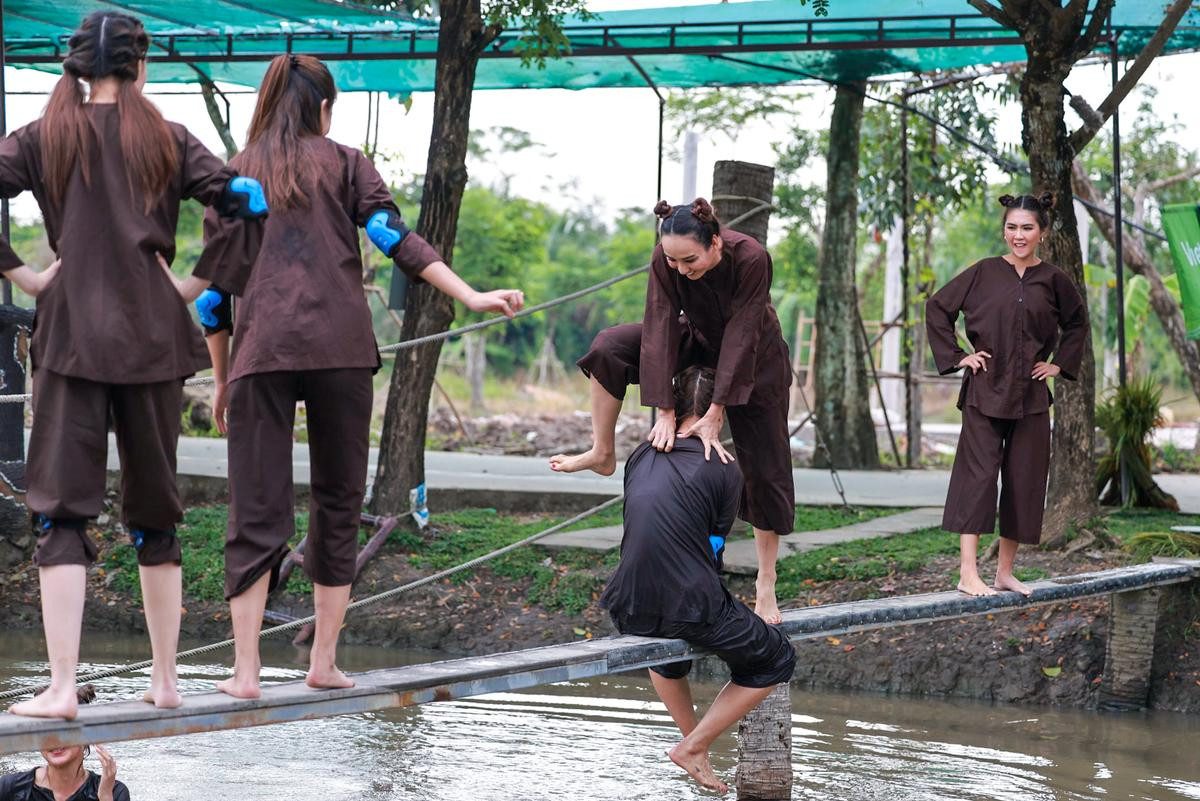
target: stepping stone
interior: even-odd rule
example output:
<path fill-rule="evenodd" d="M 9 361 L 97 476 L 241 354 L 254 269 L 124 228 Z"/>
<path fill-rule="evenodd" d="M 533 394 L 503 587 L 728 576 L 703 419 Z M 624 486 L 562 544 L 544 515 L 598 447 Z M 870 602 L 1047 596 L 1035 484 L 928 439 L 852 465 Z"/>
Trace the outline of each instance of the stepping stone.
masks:
<path fill-rule="evenodd" d="M 838 528 L 809 532 L 796 532 L 780 538 L 779 558 L 828 546 L 859 540 L 893 536 L 939 526 L 942 519 L 943 510 L 939 507 L 923 507 L 908 511 Z M 753 539 L 740 539 L 727 543 L 724 557 L 724 568 L 726 572 L 750 575 L 757 574 L 757 555 Z"/>

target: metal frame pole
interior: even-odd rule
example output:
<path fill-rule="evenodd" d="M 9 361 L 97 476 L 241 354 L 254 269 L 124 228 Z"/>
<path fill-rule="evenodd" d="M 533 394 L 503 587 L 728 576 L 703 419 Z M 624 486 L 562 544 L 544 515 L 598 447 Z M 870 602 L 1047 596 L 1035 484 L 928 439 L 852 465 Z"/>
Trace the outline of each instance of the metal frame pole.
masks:
<path fill-rule="evenodd" d="M 6 51 L 3 22 L 4 10 L 4 1 L 0 0 L 0 137 L 7 136 L 7 130 L 6 107 L 7 103 L 5 75 L 6 63 Z M 3 197 L 0 201 L 0 231 L 5 241 L 9 241 L 10 235 L 9 200 Z M 3 303 L 12 304 L 13 300 L 12 285 L 10 281 L 3 279 Z"/>
<path fill-rule="evenodd" d="M 1113 211 L 1115 218 L 1115 234 L 1114 239 L 1117 309 L 1117 327 L 1119 387 L 1124 388 L 1126 384 L 1126 348 L 1124 302 L 1123 253 L 1123 216 L 1121 186 L 1121 149 L 1119 104 L 1114 109 L 1112 115 L 1113 161 L 1112 173 L 1113 185 Z M 1112 28 L 1111 14 L 1109 21 L 1110 33 L 1110 48 L 1112 83 L 1115 91 L 1119 78 L 1118 71 L 1118 42 L 1116 33 Z"/>

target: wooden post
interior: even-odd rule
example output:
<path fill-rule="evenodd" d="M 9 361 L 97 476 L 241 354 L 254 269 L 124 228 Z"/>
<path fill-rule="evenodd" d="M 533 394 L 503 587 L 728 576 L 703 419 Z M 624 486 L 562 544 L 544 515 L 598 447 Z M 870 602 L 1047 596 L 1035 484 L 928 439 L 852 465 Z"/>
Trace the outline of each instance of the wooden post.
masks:
<path fill-rule="evenodd" d="M 791 704 L 788 684 L 779 686 L 755 709 L 740 722 L 738 764 L 735 780 L 738 799 L 790 799 L 792 786 L 791 751 Z M 732 221 L 743 215 L 743 219 L 730 226 L 734 230 L 753 236 L 766 245 L 770 208 L 754 213 L 749 213 L 772 200 L 774 172 L 772 168 L 737 161 L 720 161 L 715 165 L 713 187 L 714 208 L 722 221 Z"/>
<path fill-rule="evenodd" d="M 1147 704 L 1161 592 L 1160 588 L 1155 587 L 1136 591 L 1117 593 L 1110 596 L 1110 619 L 1104 671 L 1097 708 L 1107 711 L 1123 711 L 1144 709 Z"/>

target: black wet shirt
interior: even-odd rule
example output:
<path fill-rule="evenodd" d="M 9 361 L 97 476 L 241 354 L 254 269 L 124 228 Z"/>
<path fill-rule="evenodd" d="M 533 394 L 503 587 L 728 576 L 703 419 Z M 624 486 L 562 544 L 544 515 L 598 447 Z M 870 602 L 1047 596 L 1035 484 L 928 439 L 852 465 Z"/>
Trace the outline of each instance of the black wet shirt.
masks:
<path fill-rule="evenodd" d="M 50 790 L 36 785 L 36 768 L 26 772 L 0 776 L 0 801 L 54 801 L 54 793 Z M 97 801 L 100 776 L 88 770 L 87 778 L 83 784 L 67 801 Z M 119 780 L 114 783 L 113 797 L 114 801 L 130 801 L 128 788 Z"/>
<path fill-rule="evenodd" d="M 659 452 L 649 443 L 644 443 L 628 458 L 625 468 L 624 530 L 620 563 L 601 597 L 599 604 L 617 615 L 660 618 L 664 622 L 713 623 L 726 601 L 709 535 L 727 536 L 740 506 L 742 477 L 735 463 L 724 464 L 714 455 L 705 462 L 702 442 L 696 438 L 676 439 L 672 452 Z"/>

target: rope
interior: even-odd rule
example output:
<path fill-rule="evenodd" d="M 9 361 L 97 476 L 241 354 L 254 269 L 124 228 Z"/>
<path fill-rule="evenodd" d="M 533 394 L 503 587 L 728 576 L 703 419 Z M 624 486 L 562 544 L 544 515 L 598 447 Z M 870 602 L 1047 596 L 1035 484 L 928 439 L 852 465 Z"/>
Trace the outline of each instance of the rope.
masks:
<path fill-rule="evenodd" d="M 499 316 L 473 324 L 388 345 L 378 349 L 381 354 L 396 352 L 455 337 L 511 321 L 509 317 Z M 517 313 L 512 319 L 522 318 L 581 298 L 648 271 L 650 265 L 646 265 L 588 287 L 525 309 Z M 23 403 L 32 400 L 32 393 L 0 395 L 0 403 Z M 200 386 L 213 384 L 215 379 L 212 375 L 188 379 L 184 382 L 184 386 Z"/>
<path fill-rule="evenodd" d="M 457 565 L 349 604 L 346 611 L 350 612 L 373 605 L 464 571 L 468 570 L 535 542 L 600 512 L 622 501 L 624 495 L 618 495 L 566 520 L 523 539 Z M 127 674 L 152 667 L 154 661 L 149 660 L 120 667 L 107 669 L 76 677 L 76 683 L 82 683 Z M 228 639 L 178 653 L 177 660 L 203 655 L 234 646 L 235 640 Z M 314 615 L 262 630 L 259 635 L 259 639 L 300 628 L 317 620 Z M 16 698 L 30 693 L 32 689 L 22 688 L 0 692 L 0 700 Z"/>

